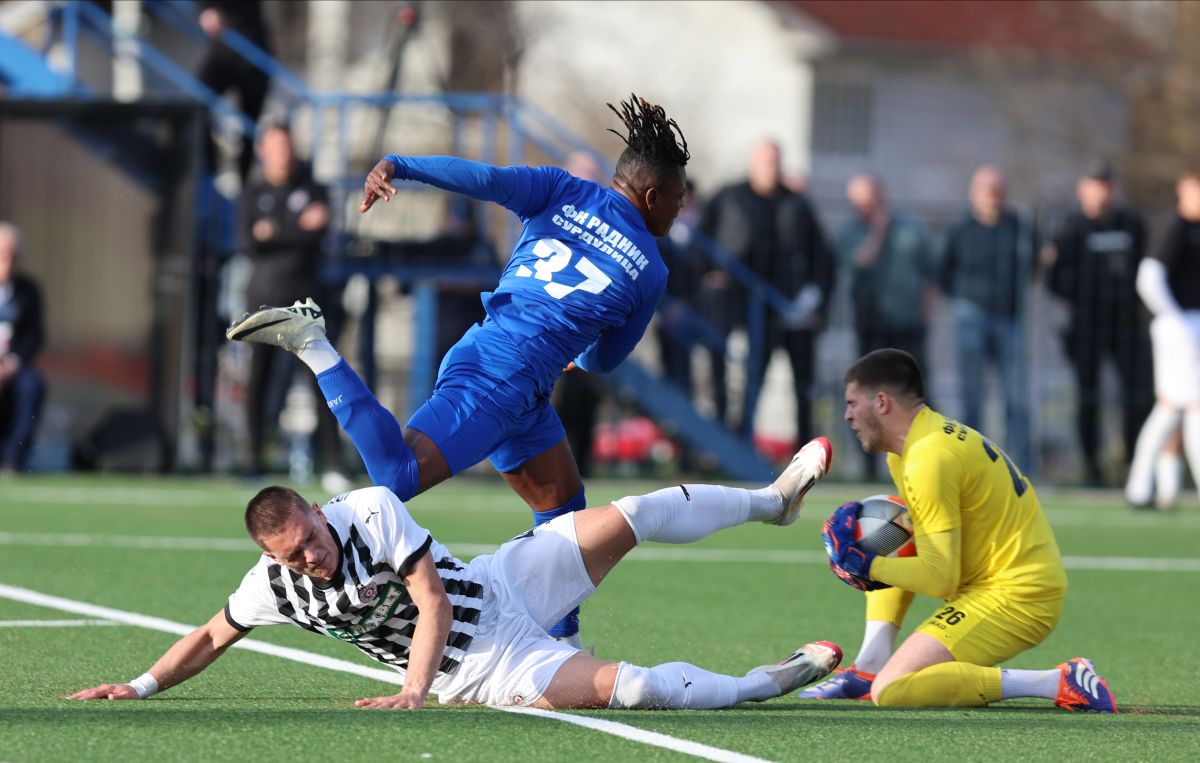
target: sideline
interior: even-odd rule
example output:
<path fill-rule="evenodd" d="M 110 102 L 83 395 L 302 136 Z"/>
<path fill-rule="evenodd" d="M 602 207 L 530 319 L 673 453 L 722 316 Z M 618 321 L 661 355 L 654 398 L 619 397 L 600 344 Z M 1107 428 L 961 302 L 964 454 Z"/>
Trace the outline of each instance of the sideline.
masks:
<path fill-rule="evenodd" d="M 28 533 L 0 532 L 0 546 L 42 546 L 87 547 L 150 550 L 221 551 L 247 553 L 258 552 L 259 548 L 250 539 L 124 535 L 98 535 L 78 533 Z M 827 565 L 828 557 L 820 551 L 777 549 L 721 549 L 676 547 L 658 544 L 636 548 L 622 561 L 764 564 L 806 564 Z M 1200 572 L 1200 559 L 1167 557 L 1063 556 L 1064 567 L 1071 570 L 1152 572 Z M 494 552 L 498 546 L 494 544 L 460 543 L 451 541 L 442 543 L 461 559 Z"/>
<path fill-rule="evenodd" d="M 494 707 L 496 709 L 560 721 L 645 744 L 720 763 L 770 763 L 762 759 L 602 719 L 528 708 Z M 0 597 L 35 605 L 139 627 L 179 635 L 190 633 L 195 627 L 159 618 L 63 598 L 0 583 Z M 370 667 L 293 648 L 279 646 L 249 638 L 243 638 L 231 647 L 278 657 L 307 665 L 349 673 L 401 686 L 405 678 L 396 671 Z"/>

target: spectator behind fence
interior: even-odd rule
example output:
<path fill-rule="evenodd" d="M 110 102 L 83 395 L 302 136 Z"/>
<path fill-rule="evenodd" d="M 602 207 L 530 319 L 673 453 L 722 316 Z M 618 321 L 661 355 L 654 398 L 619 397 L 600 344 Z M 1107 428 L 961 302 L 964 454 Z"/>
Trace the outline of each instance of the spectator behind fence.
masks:
<path fill-rule="evenodd" d="M 1133 507 L 1149 507 L 1155 487 L 1155 465 L 1182 419 L 1184 449 L 1196 484 L 1200 488 L 1200 174 L 1200 170 L 1184 174 L 1177 183 L 1178 208 L 1167 221 L 1150 257 L 1141 260 L 1137 277 L 1137 291 L 1154 316 L 1150 327 L 1153 350 L 1156 402 L 1139 435 L 1126 487 L 1126 496 Z M 1166 495 L 1160 509 L 1169 507 Z"/>
<path fill-rule="evenodd" d="M 797 440 L 802 443 L 812 436 L 811 400 L 816 336 L 823 326 L 834 281 L 835 261 L 812 207 L 805 196 L 789 189 L 783 182 L 780 149 L 774 141 L 764 140 L 755 145 L 750 155 L 748 179 L 721 189 L 705 208 L 700 226 L 724 252 L 745 264 L 759 278 L 794 302 L 786 315 L 768 305 L 765 309 L 762 349 L 757 368 L 747 370 L 747 376 L 757 377 L 757 386 L 748 382 L 744 391 L 740 432 L 745 438 L 753 435 L 754 405 L 763 380 L 763 374 L 775 348 L 785 348 L 792 368 L 797 409 Z M 726 299 L 725 306 L 710 304 L 711 313 L 732 319 L 725 329 L 747 324 L 748 294 L 743 286 L 731 282 L 718 294 Z M 713 383 L 719 418 L 725 419 L 727 400 L 724 357 L 713 359 Z"/>
<path fill-rule="evenodd" d="M 239 202 L 239 246 L 253 264 L 246 290 L 246 304 L 251 310 L 260 305 L 290 304 L 293 300 L 310 296 L 320 298 L 317 271 L 321 243 L 330 219 L 326 188 L 313 180 L 307 166 L 296 161 L 291 135 L 286 127 L 276 125 L 264 129 L 257 145 L 262 171 L 250 179 Z M 265 473 L 265 451 L 268 434 L 276 426 L 297 366 L 294 358 L 254 344 L 246 399 L 251 474 Z M 318 455 L 330 473 L 326 475 L 330 486 L 334 486 L 342 469 L 337 423 L 322 403 L 318 409 Z M 335 306 L 336 300 L 322 299 L 322 304 Z M 317 392 L 317 401 L 325 399 Z"/>
<path fill-rule="evenodd" d="M 1107 164 L 1096 164 L 1077 184 L 1078 209 L 1070 214 L 1055 237 L 1047 256 L 1049 289 L 1065 301 L 1071 314 L 1064 340 L 1066 354 L 1077 376 L 1078 392 L 1077 428 L 1089 485 L 1104 485 L 1100 435 L 1101 423 L 1101 369 L 1106 356 L 1112 359 L 1120 379 L 1120 400 L 1126 461 L 1132 457 L 1137 434 L 1153 403 L 1149 338 L 1145 316 L 1135 288 L 1135 280 L 1145 247 L 1144 221 L 1135 211 L 1115 205 L 1114 174 Z"/>
<path fill-rule="evenodd" d="M 199 21 L 210 42 L 196 75 L 202 83 L 220 96 L 231 90 L 237 92 L 239 110 L 256 123 L 262 111 L 269 86 L 269 76 L 218 39 L 225 29 L 232 29 L 266 52 L 270 52 L 266 23 L 263 17 L 261 3 L 256 0 L 215 0 L 203 3 Z M 238 160 L 239 176 L 244 183 L 254 161 L 254 139 L 252 134 L 243 134 L 243 144 Z M 208 170 L 214 171 L 216 167 L 215 146 L 210 138 L 207 145 Z"/>
<path fill-rule="evenodd" d="M 926 329 L 934 295 L 937 261 L 926 228 L 916 219 L 890 209 L 881 179 L 871 174 L 861 174 L 852 178 L 847 185 L 847 197 L 857 214 L 840 230 L 837 241 L 842 263 L 850 279 L 856 332 L 861 356 L 875 349 L 891 347 L 909 352 L 924 368 Z"/>
<path fill-rule="evenodd" d="M 692 379 L 691 358 L 695 331 L 693 327 L 694 310 L 701 277 L 708 261 L 693 241 L 701 209 L 696 196 L 694 183 L 689 179 L 685 185 L 685 195 L 682 209 L 668 235 L 658 240 L 659 248 L 669 272 L 664 298 L 657 313 L 656 331 L 664 377 L 690 398 L 692 397 Z"/>
<path fill-rule="evenodd" d="M 32 279 L 17 272 L 17 262 L 22 250 L 20 230 L 10 223 L 0 222 L 0 474 L 25 471 L 44 392 L 44 384 L 33 362 L 43 343 L 44 335 L 40 289 Z"/>
<path fill-rule="evenodd" d="M 988 365 L 995 367 L 1004 396 L 1005 426 L 1004 448 L 1026 474 L 1036 471 L 1030 442 L 1026 363 L 1026 350 L 1023 321 L 1028 287 L 1035 265 L 1036 233 L 1031 223 L 1006 206 L 1007 188 L 1005 176 L 994 166 L 982 166 L 973 173 L 969 189 L 969 211 L 947 229 L 941 259 L 941 287 L 952 301 L 958 362 L 962 421 L 973 429 L 983 429 L 985 371 Z"/>

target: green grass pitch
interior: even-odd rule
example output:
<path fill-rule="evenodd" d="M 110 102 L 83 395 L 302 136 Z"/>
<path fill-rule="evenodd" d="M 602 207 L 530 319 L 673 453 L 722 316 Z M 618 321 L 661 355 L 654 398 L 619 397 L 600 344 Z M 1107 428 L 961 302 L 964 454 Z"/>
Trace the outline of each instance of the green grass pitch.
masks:
<path fill-rule="evenodd" d="M 963 710 L 882 710 L 860 702 L 819 703 L 788 697 L 716 712 L 596 712 L 580 713 L 767 760 L 1199 760 L 1200 752 L 1200 515 L 1193 504 L 1174 514 L 1134 515 L 1124 509 L 1116 493 L 1043 493 L 1043 500 L 1070 568 L 1071 589 L 1061 623 L 1044 644 L 1013 659 L 1012 667 L 1048 667 L 1080 654 L 1092 658 L 1116 694 L 1122 715 L 1107 717 L 1066 713 L 1040 701 L 1009 701 L 990 708 Z M 395 692 L 391 684 L 234 649 L 198 678 L 143 703 L 74 703 L 60 697 L 99 682 L 127 680 L 143 672 L 176 637 L 126 624 L 36 628 L 19 622 L 89 618 L 0 597 L 0 761 L 155 760 L 276 760 L 589 761 L 686 759 L 683 754 L 545 718 L 525 717 L 490 709 L 437 706 L 417 713 L 356 710 L 353 699 Z M 0 584 L 194 625 L 215 613 L 257 557 L 242 536 L 240 512 L 253 487 L 222 480 L 61 478 L 0 481 Z M 757 525 L 722 532 L 670 559 L 658 554 L 625 560 L 584 608 L 584 635 L 602 657 L 648 664 L 679 660 L 734 674 L 783 657 L 806 640 L 834 639 L 853 657 L 861 632 L 861 595 L 838 582 L 818 561 L 820 521 L 839 503 L 883 488 L 824 484 L 813 491 L 797 524 L 783 529 Z M 499 481 L 459 479 L 411 502 L 412 514 L 464 558 L 527 529 L 529 512 Z M 354 649 L 293 627 L 257 628 L 252 638 L 373 666 Z M 588 490 L 592 505 L 662 485 L 593 481 Z M 1169 559 L 1174 571 L 1095 569 L 1103 564 L 1140 565 L 1112 559 Z M 161 539 L 228 539 L 227 547 L 161 548 Z M 913 627 L 936 602 L 918 599 L 906 625 Z M 767 561 L 753 561 L 759 550 L 776 552 Z"/>

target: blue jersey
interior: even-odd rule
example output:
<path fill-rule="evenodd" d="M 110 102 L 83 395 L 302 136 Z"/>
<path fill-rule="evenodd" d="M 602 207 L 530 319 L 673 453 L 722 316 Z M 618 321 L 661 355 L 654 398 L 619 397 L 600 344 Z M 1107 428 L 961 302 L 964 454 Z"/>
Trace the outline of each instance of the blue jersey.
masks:
<path fill-rule="evenodd" d="M 621 194 L 553 167 L 497 167 L 452 157 L 407 157 L 389 154 L 397 179 L 414 180 L 479 199 L 498 203 L 518 215 L 525 226 L 495 291 L 482 294 L 488 319 L 511 336 L 530 368 L 544 381 L 552 382 L 570 360 L 585 371 L 606 372 L 614 368 L 629 354 L 640 339 L 661 298 L 668 274 L 654 240 L 636 207 Z"/>

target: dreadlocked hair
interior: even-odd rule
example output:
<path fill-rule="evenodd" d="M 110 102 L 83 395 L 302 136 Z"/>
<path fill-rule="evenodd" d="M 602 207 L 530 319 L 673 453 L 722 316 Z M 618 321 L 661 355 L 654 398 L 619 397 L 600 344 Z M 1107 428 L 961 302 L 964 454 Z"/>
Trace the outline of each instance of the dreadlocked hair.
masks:
<path fill-rule="evenodd" d="M 673 173 L 685 166 L 690 158 L 686 140 L 676 121 L 667 117 L 664 109 L 660 106 L 649 102 L 632 93 L 629 101 L 621 101 L 619 110 L 611 104 L 607 104 L 623 123 L 627 134 L 623 135 L 616 130 L 608 129 L 624 141 L 626 146 L 617 163 L 617 174 L 640 185 L 658 184 L 668 173 Z"/>

